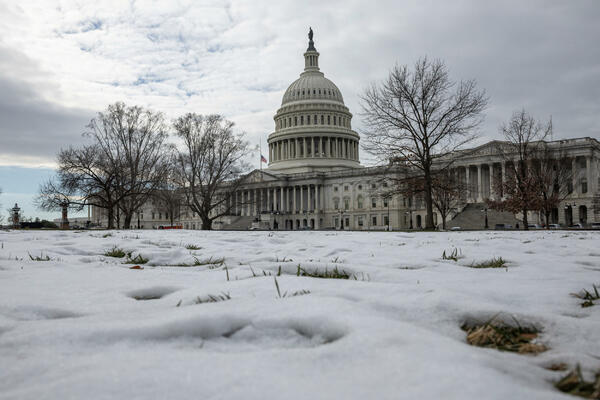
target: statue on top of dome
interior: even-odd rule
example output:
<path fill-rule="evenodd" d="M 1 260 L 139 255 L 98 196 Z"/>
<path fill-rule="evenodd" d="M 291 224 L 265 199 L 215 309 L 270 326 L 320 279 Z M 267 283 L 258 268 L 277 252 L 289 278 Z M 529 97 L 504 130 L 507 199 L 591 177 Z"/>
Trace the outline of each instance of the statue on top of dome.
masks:
<path fill-rule="evenodd" d="M 309 41 L 309 45 L 307 51 L 316 51 L 313 40 L 313 32 L 312 27 L 309 27 L 309 31 L 308 35 Z"/>

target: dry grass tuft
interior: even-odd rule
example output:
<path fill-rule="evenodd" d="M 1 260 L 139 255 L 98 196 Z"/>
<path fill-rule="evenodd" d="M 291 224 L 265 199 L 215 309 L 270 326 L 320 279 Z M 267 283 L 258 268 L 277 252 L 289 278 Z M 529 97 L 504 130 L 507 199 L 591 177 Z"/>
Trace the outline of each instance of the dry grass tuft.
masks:
<path fill-rule="evenodd" d="M 600 399 L 600 372 L 596 373 L 594 381 L 587 381 L 583 378 L 579 364 L 577 366 L 561 379 L 555 383 L 555 387 L 562 392 L 588 399 Z"/>
<path fill-rule="evenodd" d="M 545 345 L 535 342 L 538 336 L 538 331 L 532 328 L 524 328 L 520 326 L 515 327 L 502 324 L 493 321 L 489 321 L 481 325 L 470 327 L 464 326 L 461 328 L 467 332 L 467 342 L 474 346 L 498 349 L 497 350 L 515 352 L 522 354 L 537 354 L 545 351 L 548 349 Z"/>

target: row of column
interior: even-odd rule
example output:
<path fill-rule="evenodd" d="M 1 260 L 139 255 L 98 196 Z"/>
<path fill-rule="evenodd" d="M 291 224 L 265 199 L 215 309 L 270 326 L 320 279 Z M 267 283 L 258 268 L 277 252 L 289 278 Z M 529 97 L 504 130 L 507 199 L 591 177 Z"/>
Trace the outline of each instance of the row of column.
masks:
<path fill-rule="evenodd" d="M 502 193 L 497 193 L 494 187 L 501 179 L 503 183 L 506 179 L 506 171 L 508 162 L 500 162 L 502 163 L 479 164 L 474 166 L 477 171 L 470 171 L 473 165 L 469 165 L 455 168 L 457 179 L 465 184 L 466 190 L 466 200 L 481 202 L 487 198 L 497 200 L 502 197 Z M 574 195 L 590 193 L 595 193 L 597 189 L 596 181 L 591 164 L 592 161 L 591 156 L 585 156 L 586 163 L 585 170 L 578 165 L 576 157 L 572 158 L 572 183 Z M 586 189 L 582 191 L 582 178 L 586 178 Z M 463 181 L 460 172 L 464 168 L 465 173 Z M 486 169 L 489 172 L 485 174 Z"/>
<path fill-rule="evenodd" d="M 347 139 L 335 137 L 319 136 L 314 137 L 304 137 L 292 139 L 285 139 L 273 142 L 269 144 L 269 160 L 272 162 L 292 159 L 320 157 L 349 159 L 358 161 L 359 157 L 358 141 L 351 139 Z"/>
<path fill-rule="evenodd" d="M 231 204 L 232 214 L 244 216 L 257 216 L 261 213 L 276 212 L 291 214 L 309 213 L 318 213 L 324 209 L 324 202 L 323 189 L 322 185 L 315 184 L 293 186 L 249 189 L 236 191 L 230 200 L 234 203 Z"/>

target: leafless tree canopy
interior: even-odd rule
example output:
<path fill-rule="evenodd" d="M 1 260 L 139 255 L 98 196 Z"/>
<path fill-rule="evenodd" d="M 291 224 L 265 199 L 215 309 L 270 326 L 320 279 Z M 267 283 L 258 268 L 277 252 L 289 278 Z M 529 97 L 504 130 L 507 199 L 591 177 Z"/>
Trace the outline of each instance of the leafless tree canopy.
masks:
<path fill-rule="evenodd" d="M 166 141 L 168 136 L 163 114 L 136 106 L 129 107 L 122 103 L 117 103 L 108 106 L 106 112 L 100 112 L 96 118 L 92 119 L 85 134 L 91 138 L 110 166 L 117 171 L 115 188 L 118 196 L 121 200 L 118 204 L 124 215 L 124 228 L 129 228 L 134 214 L 149 198 L 165 178 L 168 152 Z"/>
<path fill-rule="evenodd" d="M 475 130 L 481 123 L 488 100 L 484 91 L 478 91 L 474 80 L 455 83 L 450 80 L 446 66 L 440 61 L 430 61 L 425 57 L 416 62 L 412 71 L 406 66 L 394 66 L 386 80 L 367 89 L 361 98 L 364 117 L 368 128 L 364 133 L 366 140 L 365 149 L 384 163 L 395 162 L 403 162 L 420 170 L 424 179 L 424 194 L 427 212 L 426 221 L 426 228 L 433 229 L 432 176 L 433 163 L 436 159 L 465 145 L 475 137 Z M 448 166 L 438 165 L 438 169 L 444 169 Z"/>
<path fill-rule="evenodd" d="M 498 191 L 504 195 L 503 200 L 490 202 L 489 205 L 494 208 L 523 214 L 523 229 L 528 230 L 528 211 L 540 210 L 540 188 L 545 185 L 540 180 L 542 175 L 538 173 L 541 164 L 540 160 L 545 158 L 545 168 L 551 168 L 554 163 L 546 147 L 546 139 L 551 138 L 553 129 L 551 119 L 546 123 L 538 121 L 523 109 L 514 113 L 508 123 L 502 124 L 499 130 L 507 142 L 497 148 L 506 162 L 506 177 Z M 538 169 L 534 167 L 536 160 Z"/>
<path fill-rule="evenodd" d="M 242 160 L 248 154 L 248 144 L 243 138 L 243 134 L 235 134 L 233 130 L 234 124 L 219 115 L 212 115 L 204 116 L 190 113 L 178 118 L 174 123 L 174 129 L 177 136 L 183 140 L 183 148 L 179 153 L 177 159 L 177 175 L 185 194 L 187 206 L 199 215 L 202 221 L 202 229 L 211 229 L 213 220 L 221 216 L 229 214 L 231 207 L 231 193 L 239 186 L 242 175 L 248 169 L 248 165 Z"/>

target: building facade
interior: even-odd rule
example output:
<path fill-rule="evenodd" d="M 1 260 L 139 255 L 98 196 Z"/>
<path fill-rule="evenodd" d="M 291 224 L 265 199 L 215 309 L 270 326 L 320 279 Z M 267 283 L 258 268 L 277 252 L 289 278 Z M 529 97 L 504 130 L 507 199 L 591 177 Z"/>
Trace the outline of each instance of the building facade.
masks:
<path fill-rule="evenodd" d="M 267 170 L 253 170 L 229 200 L 230 214 L 215 221 L 214 229 L 282 229 L 291 230 L 314 229 L 392 230 L 421 228 L 425 220 L 424 202 L 418 196 L 406 197 L 399 194 L 389 195 L 390 176 L 409 176 L 414 172 L 406 167 L 385 168 L 379 167 L 363 167 L 360 163 L 359 135 L 352 130 L 352 115 L 345 105 L 341 90 L 319 70 L 319 54 L 314 45 L 311 32 L 308 48 L 304 54 L 304 71 L 288 88 L 274 117 L 275 129 L 268 137 L 269 161 Z M 472 149 L 464 150 L 447 156 L 452 158 L 452 171 L 465 187 L 463 201 L 447 217 L 448 227 L 459 226 L 463 229 L 483 228 L 483 209 L 487 213 L 486 200 L 500 198 L 495 189 L 498 181 L 506 178 L 507 160 L 498 150 L 502 142 L 495 141 Z M 600 143 L 592 137 L 549 142 L 549 146 L 570 157 L 573 180 L 571 193 L 553 213 L 551 223 L 559 223 L 567 226 L 576 223 L 588 224 L 600 221 Z M 132 224 L 140 228 L 155 228 L 170 224 L 170 215 L 159 203 L 152 201 L 142 208 Z M 200 219 L 191 211 L 184 209 L 177 212 L 176 225 L 186 229 L 200 229 Z M 497 214 L 496 222 L 518 223 L 521 216 Z M 101 209 L 94 209 L 92 221 L 103 225 L 106 217 Z M 541 216 L 535 212 L 528 216 L 530 223 L 542 223 Z M 433 221 L 441 226 L 441 217 L 436 213 Z"/>

